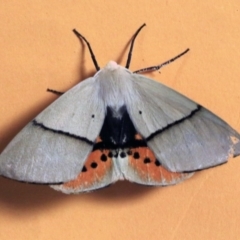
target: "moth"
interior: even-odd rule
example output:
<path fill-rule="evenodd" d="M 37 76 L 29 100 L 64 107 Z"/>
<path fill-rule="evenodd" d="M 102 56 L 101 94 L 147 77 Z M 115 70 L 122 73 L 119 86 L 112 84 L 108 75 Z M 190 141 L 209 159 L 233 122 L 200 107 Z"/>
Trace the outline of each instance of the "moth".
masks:
<path fill-rule="evenodd" d="M 63 94 L 22 129 L 0 155 L 0 174 L 6 177 L 30 183 L 48 184 L 53 188 L 64 193 L 80 193 L 102 188 L 120 180 L 127 180 L 140 184 L 154 186 L 165 186 L 178 183 L 192 176 L 196 171 L 216 166 L 225 163 L 229 158 L 240 155 L 240 135 L 225 122 L 205 108 L 173 90 L 159 83 L 140 74 L 147 71 L 154 71 L 184 55 L 189 49 L 175 57 L 159 65 L 132 72 L 128 69 L 130 64 L 135 39 L 145 23 L 136 32 L 132 39 L 126 67 L 120 66 L 111 60 L 104 68 L 100 69 L 96 60 L 89 42 L 77 31 L 73 30 L 77 37 L 86 43 L 97 71 L 95 75 L 81 82 Z"/>

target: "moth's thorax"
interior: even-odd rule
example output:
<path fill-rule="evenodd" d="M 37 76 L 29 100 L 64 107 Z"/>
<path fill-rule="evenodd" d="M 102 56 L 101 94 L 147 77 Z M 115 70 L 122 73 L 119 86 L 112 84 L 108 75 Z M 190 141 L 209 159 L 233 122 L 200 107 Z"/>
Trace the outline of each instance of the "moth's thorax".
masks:
<path fill-rule="evenodd" d="M 97 78 L 96 79 L 96 84 L 98 85 L 99 95 L 101 99 L 103 99 L 105 106 L 111 106 L 115 108 L 118 108 L 124 105 L 125 105 L 126 99 L 129 95 L 134 93 L 133 81 L 132 80 L 133 73 L 127 69 L 119 65 L 115 62 L 111 61 L 93 77 Z"/>

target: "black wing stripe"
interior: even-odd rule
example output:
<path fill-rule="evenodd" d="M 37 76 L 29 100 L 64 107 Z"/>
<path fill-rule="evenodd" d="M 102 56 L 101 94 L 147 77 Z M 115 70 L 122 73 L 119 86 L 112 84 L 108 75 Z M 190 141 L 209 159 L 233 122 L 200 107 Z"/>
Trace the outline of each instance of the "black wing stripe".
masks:
<path fill-rule="evenodd" d="M 190 114 L 170 124 L 169 124 L 163 128 L 158 130 L 153 133 L 152 133 L 144 140 L 149 141 L 152 139 L 157 135 L 160 134 L 165 131 L 176 125 L 181 123 L 188 119 L 189 119 L 195 115 L 196 113 L 200 111 L 202 107 L 199 105 L 197 105 L 197 108 L 191 111 Z"/>
<path fill-rule="evenodd" d="M 88 139 L 84 137 L 75 135 L 70 133 L 59 130 L 54 129 L 46 127 L 44 124 L 38 122 L 34 119 L 32 122 L 34 126 L 37 126 L 45 130 L 50 131 L 54 133 L 65 135 L 65 136 L 74 138 L 85 142 L 89 144 L 90 145 L 94 145 L 94 142 L 93 142 Z"/>

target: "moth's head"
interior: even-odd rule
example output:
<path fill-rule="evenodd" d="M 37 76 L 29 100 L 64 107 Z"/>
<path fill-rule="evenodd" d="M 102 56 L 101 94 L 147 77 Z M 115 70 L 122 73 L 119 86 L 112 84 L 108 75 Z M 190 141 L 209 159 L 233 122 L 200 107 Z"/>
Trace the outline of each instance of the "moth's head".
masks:
<path fill-rule="evenodd" d="M 124 67 L 120 65 L 114 61 L 110 60 L 103 68 L 98 71 L 97 72 L 94 76 L 98 76 L 98 80 L 99 78 L 103 79 L 107 79 L 112 81 L 112 80 L 116 81 L 116 79 L 122 79 L 120 78 L 124 75 L 125 77 L 125 73 L 131 73 L 131 71 L 130 71 Z M 106 83 L 109 81 L 105 80 Z M 115 80 L 113 79 L 115 76 Z"/>
<path fill-rule="evenodd" d="M 115 62 L 113 61 L 109 61 L 107 65 L 105 67 L 107 70 L 112 71 L 119 69 L 120 66 Z"/>

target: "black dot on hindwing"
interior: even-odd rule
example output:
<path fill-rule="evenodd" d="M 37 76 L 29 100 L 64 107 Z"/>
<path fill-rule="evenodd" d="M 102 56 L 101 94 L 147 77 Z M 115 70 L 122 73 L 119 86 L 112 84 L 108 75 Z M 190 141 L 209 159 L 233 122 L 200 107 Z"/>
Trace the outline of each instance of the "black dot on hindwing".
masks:
<path fill-rule="evenodd" d="M 150 163 L 151 162 L 150 158 L 146 157 L 143 162 L 146 164 Z"/>
<path fill-rule="evenodd" d="M 140 157 L 139 153 L 138 152 L 134 152 L 133 157 L 135 159 L 139 159 Z"/>
<path fill-rule="evenodd" d="M 87 169 L 85 165 L 82 169 L 82 172 L 87 172 Z"/>
<path fill-rule="evenodd" d="M 95 116 L 93 113 L 91 117 L 94 118 Z"/>
<path fill-rule="evenodd" d="M 139 111 L 139 114 L 142 114 L 142 111 Z"/>
<path fill-rule="evenodd" d="M 128 150 L 127 153 L 128 155 L 132 155 L 132 151 L 130 150 Z"/>
<path fill-rule="evenodd" d="M 161 164 L 156 158 L 155 163 L 156 166 L 161 166 Z"/>
<path fill-rule="evenodd" d="M 100 161 L 106 162 L 107 160 L 107 156 L 104 154 L 102 154 L 100 158 L 102 160 Z"/>
<path fill-rule="evenodd" d="M 122 158 L 125 158 L 126 157 L 126 153 L 122 151 L 120 154 L 121 159 Z"/>
<path fill-rule="evenodd" d="M 92 162 L 91 165 L 91 166 L 93 169 L 97 168 L 98 164 L 96 162 Z"/>

